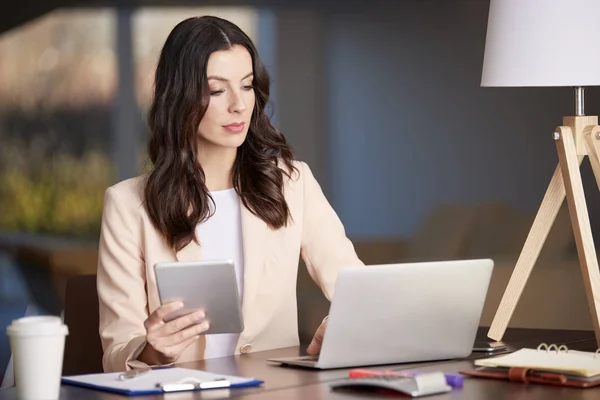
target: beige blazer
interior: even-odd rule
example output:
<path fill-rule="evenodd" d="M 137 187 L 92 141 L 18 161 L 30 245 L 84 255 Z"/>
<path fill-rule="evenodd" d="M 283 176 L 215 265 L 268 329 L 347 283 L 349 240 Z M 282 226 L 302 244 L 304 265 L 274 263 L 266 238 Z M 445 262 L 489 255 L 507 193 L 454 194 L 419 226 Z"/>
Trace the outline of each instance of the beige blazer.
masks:
<path fill-rule="evenodd" d="M 293 220 L 284 228 L 273 230 L 241 205 L 244 264 L 244 284 L 242 308 L 245 330 L 240 334 L 236 349 L 236 354 L 298 345 L 296 286 L 299 256 L 303 257 L 309 273 L 328 299 L 332 298 L 337 273 L 343 267 L 364 265 L 357 256 L 340 220 L 326 199 L 308 166 L 302 162 L 295 162 L 298 172 L 285 182 L 284 192 Z M 119 371 L 145 365 L 136 359 L 145 344 L 144 320 L 160 305 L 153 267 L 155 263 L 169 261 L 193 261 L 202 259 L 202 248 L 193 241 L 179 252 L 174 252 L 153 226 L 142 204 L 142 192 L 143 178 L 139 177 L 121 182 L 107 189 L 105 195 L 100 242 L 97 286 L 100 308 L 100 334 L 104 351 L 103 364 L 105 372 Z M 186 362 L 204 358 L 205 340 L 202 336 L 185 350 L 177 361 Z"/>

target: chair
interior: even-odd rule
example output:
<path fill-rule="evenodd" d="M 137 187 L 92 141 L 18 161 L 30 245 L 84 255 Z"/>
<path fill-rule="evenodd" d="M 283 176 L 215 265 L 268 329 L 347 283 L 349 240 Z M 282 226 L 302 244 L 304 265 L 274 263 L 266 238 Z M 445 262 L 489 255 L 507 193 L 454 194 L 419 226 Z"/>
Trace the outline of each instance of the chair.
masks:
<path fill-rule="evenodd" d="M 102 362 L 103 352 L 99 332 L 99 305 L 96 286 L 96 275 L 80 275 L 72 277 L 67 280 L 65 292 L 64 323 L 69 327 L 69 334 L 66 338 L 63 366 L 63 375 L 73 375 L 103 372 Z"/>

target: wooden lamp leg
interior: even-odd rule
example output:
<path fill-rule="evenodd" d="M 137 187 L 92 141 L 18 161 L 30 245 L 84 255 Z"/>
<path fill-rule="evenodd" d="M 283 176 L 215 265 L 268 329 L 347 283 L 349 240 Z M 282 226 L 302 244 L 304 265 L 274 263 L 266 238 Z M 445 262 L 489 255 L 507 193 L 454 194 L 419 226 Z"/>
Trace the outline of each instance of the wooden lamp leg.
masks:
<path fill-rule="evenodd" d="M 600 191 L 600 126 L 596 125 L 587 127 L 585 133 L 586 147 L 592 169 L 599 189 Z"/>
<path fill-rule="evenodd" d="M 555 137 L 559 158 L 559 162 L 535 219 L 487 335 L 494 340 L 501 340 L 503 336 L 535 263 L 563 201 L 566 195 L 580 264 L 590 313 L 598 346 L 600 346 L 600 272 L 591 230 L 579 167 L 584 157 L 588 154 L 600 190 L 600 128 L 596 117 L 584 116 L 564 117 L 562 126 L 557 128 Z"/>
<path fill-rule="evenodd" d="M 562 168 L 568 205 L 582 273 L 587 298 L 597 343 L 600 347 L 600 271 L 596 254 L 583 188 L 573 133 L 570 127 L 563 126 L 558 128 L 559 137 L 556 141 L 560 164 Z"/>
<path fill-rule="evenodd" d="M 560 164 L 556 168 L 536 216 L 505 291 L 488 332 L 488 337 L 498 341 L 502 338 L 526 284 L 531 272 L 565 197 L 565 189 Z"/>

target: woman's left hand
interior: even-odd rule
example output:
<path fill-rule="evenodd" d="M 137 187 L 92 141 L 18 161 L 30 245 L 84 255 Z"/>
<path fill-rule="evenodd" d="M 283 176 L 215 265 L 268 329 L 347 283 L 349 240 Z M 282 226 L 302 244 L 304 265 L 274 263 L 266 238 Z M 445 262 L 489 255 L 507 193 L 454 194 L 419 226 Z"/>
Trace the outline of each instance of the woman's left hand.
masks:
<path fill-rule="evenodd" d="M 310 344 L 307 349 L 307 353 L 310 355 L 316 355 L 320 353 L 323 339 L 327 325 L 327 316 L 321 324 L 317 329 L 315 334 Z"/>

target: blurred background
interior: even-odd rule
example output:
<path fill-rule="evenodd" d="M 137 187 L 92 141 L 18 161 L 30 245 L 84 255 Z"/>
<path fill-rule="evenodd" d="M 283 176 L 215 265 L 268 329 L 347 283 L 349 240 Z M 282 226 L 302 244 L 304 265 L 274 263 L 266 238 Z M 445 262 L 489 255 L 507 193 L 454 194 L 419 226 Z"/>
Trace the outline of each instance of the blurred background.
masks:
<path fill-rule="evenodd" d="M 65 284 L 70 277 L 95 273 L 103 194 L 109 185 L 141 173 L 147 166 L 145 148 L 149 133 L 144 120 L 151 97 L 153 76 L 159 52 L 169 32 L 178 22 L 191 16 L 217 15 L 238 24 L 254 41 L 272 78 L 272 122 L 285 133 L 298 159 L 307 161 L 342 220 L 363 261 L 370 263 L 489 257 L 497 263 L 481 324 L 489 324 L 558 160 L 552 134 L 565 116 L 574 114 L 571 88 L 480 88 L 489 1 L 483 0 L 336 0 L 108 1 L 31 1 L 0 5 L 0 328 L 15 318 L 32 313 L 60 314 L 64 308 Z M 517 326 L 580 329 L 591 329 L 568 213 L 564 206 L 549 237 L 526 292 L 511 324 Z M 298 296 L 301 340 L 308 338 L 328 307 L 301 267 Z M 593 232 L 598 232 L 600 213 L 599 193 L 587 160 L 582 171 Z M 587 114 L 598 115 L 598 91 L 590 87 L 586 92 Z M 10 356 L 7 337 L 0 333 L 0 379 Z M 553 303 L 548 297 L 559 292 L 565 294 Z"/>

